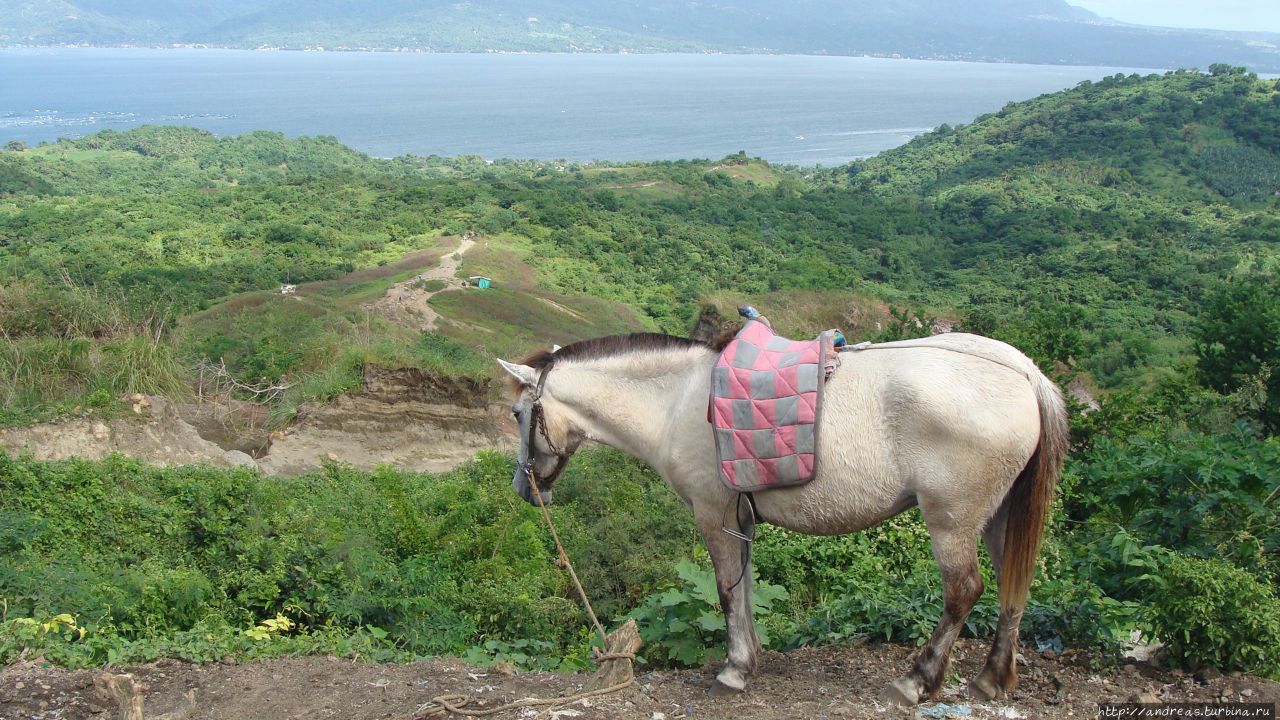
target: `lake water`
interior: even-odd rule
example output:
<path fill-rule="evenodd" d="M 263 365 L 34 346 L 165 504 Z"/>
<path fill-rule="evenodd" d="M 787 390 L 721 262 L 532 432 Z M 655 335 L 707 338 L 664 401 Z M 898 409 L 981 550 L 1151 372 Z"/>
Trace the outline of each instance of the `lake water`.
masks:
<path fill-rule="evenodd" d="M 268 129 L 291 135 L 330 135 L 363 152 L 387 157 L 405 154 L 622 161 L 720 157 L 741 150 L 777 163 L 834 165 L 881 152 L 942 123 L 963 124 L 1012 102 L 1130 69 L 946 62 L 842 57 L 737 55 L 451 54 L 284 52 L 184 49 L 0 49 L 0 142 L 17 139 L 29 144 L 149 123 L 193 125 L 221 135 Z"/>

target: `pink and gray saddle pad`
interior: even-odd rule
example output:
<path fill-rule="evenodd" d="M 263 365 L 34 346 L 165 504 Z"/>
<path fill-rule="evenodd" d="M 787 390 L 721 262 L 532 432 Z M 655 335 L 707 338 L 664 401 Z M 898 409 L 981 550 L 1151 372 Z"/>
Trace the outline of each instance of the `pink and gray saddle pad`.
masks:
<path fill-rule="evenodd" d="M 825 378 L 840 360 L 834 346 L 834 331 L 827 331 L 810 341 L 793 341 L 777 335 L 763 318 L 750 319 L 722 353 L 712 372 L 710 410 L 722 481 L 730 488 L 744 493 L 807 483 L 814 475 L 817 463 L 816 446 Z"/>

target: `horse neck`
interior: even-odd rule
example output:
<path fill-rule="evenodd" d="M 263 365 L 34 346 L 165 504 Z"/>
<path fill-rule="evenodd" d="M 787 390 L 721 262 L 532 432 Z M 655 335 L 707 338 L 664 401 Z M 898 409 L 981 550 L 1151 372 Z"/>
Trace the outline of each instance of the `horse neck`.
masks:
<path fill-rule="evenodd" d="M 698 410 L 705 416 L 709 387 L 710 369 L 716 355 L 707 348 L 691 347 L 574 362 L 558 368 L 549 378 L 548 391 L 570 411 L 572 425 L 588 439 L 606 444 L 633 455 L 661 471 L 669 447 L 677 438 L 679 428 L 687 423 L 691 412 Z"/>

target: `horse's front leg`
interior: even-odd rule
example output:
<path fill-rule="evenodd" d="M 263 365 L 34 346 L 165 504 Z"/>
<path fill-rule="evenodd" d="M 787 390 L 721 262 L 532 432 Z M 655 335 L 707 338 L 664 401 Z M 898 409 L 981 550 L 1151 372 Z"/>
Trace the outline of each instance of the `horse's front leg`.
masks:
<path fill-rule="evenodd" d="M 724 531 L 724 527 L 751 538 L 754 530 L 754 519 L 746 503 L 733 503 L 739 509 L 735 521 L 733 509 L 728 512 L 711 512 L 697 518 L 699 529 L 709 550 L 715 573 L 720 603 L 725 616 L 727 640 L 727 660 L 711 689 L 713 694 L 724 694 L 740 692 L 745 688 L 747 676 L 754 672 L 760 647 L 751 607 L 751 543 Z"/>

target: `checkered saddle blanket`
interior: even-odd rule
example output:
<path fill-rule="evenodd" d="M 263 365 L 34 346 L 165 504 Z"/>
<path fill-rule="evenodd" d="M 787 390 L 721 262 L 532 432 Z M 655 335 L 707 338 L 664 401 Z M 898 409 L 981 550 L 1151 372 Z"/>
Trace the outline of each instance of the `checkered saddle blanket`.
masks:
<path fill-rule="evenodd" d="M 713 426 L 722 481 L 731 489 L 746 492 L 803 484 L 814 477 L 817 461 L 816 449 L 824 382 L 840 359 L 834 348 L 834 331 L 825 331 L 812 341 L 795 341 L 776 335 L 767 321 L 760 317 L 749 321 L 722 353 L 713 369 L 709 414 Z"/>

